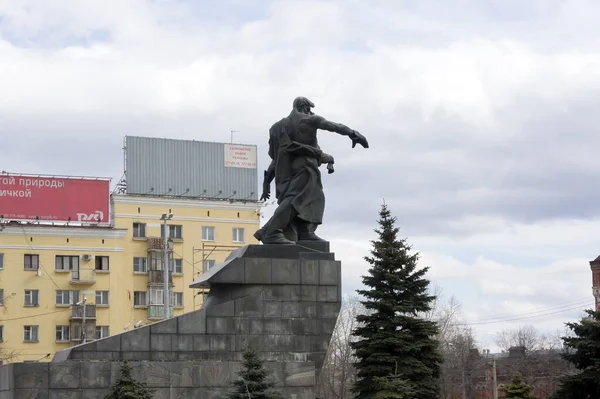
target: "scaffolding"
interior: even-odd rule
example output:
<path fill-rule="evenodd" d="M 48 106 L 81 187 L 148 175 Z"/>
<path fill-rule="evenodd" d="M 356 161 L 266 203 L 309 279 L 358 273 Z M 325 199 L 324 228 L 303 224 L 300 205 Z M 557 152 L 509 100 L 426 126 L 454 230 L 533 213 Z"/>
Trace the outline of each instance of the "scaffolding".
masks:
<path fill-rule="evenodd" d="M 217 253 L 227 252 L 229 253 L 236 249 L 240 248 L 244 245 L 219 245 L 202 243 L 201 247 L 193 247 L 192 262 L 193 271 L 192 282 L 200 275 L 207 271 L 205 267 L 205 262 L 212 254 Z M 209 290 L 205 288 L 200 288 L 193 296 L 193 310 L 197 310 L 196 300 L 196 296 L 202 295 L 202 303 L 203 303 Z M 198 263 L 201 266 L 197 267 Z"/>

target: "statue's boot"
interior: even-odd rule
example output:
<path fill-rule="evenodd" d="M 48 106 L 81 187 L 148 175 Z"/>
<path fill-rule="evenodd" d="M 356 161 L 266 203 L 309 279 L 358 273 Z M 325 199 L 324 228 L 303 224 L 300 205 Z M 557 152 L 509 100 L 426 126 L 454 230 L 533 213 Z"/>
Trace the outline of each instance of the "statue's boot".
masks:
<path fill-rule="evenodd" d="M 265 231 L 264 228 L 260 228 L 260 229 L 256 231 L 253 235 L 258 241 L 262 242 L 265 235 Z"/>
<path fill-rule="evenodd" d="M 315 234 L 314 230 L 316 229 L 317 225 L 311 224 L 307 224 L 309 225 L 301 226 L 298 232 L 298 241 L 326 241 Z"/>
<path fill-rule="evenodd" d="M 301 241 L 327 241 L 318 236 L 313 232 L 305 232 L 303 233 L 298 233 L 298 240 Z"/>
<path fill-rule="evenodd" d="M 262 239 L 263 244 L 275 244 L 294 245 L 297 243 L 296 242 L 289 240 L 284 236 L 282 230 L 277 230 L 263 238 L 263 241 Z"/>

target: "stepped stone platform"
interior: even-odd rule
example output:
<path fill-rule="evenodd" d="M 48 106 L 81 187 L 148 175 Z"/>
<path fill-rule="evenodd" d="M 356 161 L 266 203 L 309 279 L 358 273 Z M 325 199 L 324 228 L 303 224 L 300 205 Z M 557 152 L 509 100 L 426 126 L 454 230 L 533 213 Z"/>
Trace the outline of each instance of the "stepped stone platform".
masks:
<path fill-rule="evenodd" d="M 58 352 L 49 364 L 36 363 L 16 364 L 0 367 L 0 399 L 27 398 L 101 398 L 116 379 L 121 360 L 130 360 L 138 377 L 157 389 L 156 398 L 217 398 L 225 393 L 240 366 L 243 348 L 249 340 L 259 348 L 286 398 L 295 399 L 314 398 L 315 386 L 341 306 L 341 264 L 329 250 L 329 242 L 299 242 L 298 245 L 249 245 L 233 251 L 226 260 L 202 275 L 189 286 L 193 288 L 210 288 L 204 306 L 199 310 Z"/>

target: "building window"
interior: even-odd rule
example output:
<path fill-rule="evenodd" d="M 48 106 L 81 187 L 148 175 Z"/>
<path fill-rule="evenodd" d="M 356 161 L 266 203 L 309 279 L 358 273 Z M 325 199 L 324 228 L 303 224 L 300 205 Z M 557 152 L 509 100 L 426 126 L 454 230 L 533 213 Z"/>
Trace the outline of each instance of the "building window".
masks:
<path fill-rule="evenodd" d="M 23 341 L 26 342 L 38 342 L 38 334 L 39 326 L 35 325 L 27 325 L 29 326 L 24 326 L 23 334 Z"/>
<path fill-rule="evenodd" d="M 96 256 L 95 259 L 95 270 L 100 271 L 109 271 L 109 257 L 107 256 Z"/>
<path fill-rule="evenodd" d="M 232 241 L 235 242 L 244 242 L 244 228 L 233 228 L 232 231 Z"/>
<path fill-rule="evenodd" d="M 136 238 L 145 238 L 146 236 L 146 224 L 144 223 L 133 223 L 133 237 Z"/>
<path fill-rule="evenodd" d="M 216 261 L 211 259 L 209 260 L 205 260 L 203 263 L 205 273 L 207 271 L 215 265 Z"/>
<path fill-rule="evenodd" d="M 182 239 L 182 226 L 180 225 L 168 225 L 168 231 L 169 237 L 167 238 L 176 239 Z M 164 229 L 165 228 L 161 227 L 161 237 L 164 238 Z"/>
<path fill-rule="evenodd" d="M 147 292 L 145 291 L 134 291 L 134 306 L 147 306 L 148 302 L 147 297 Z"/>
<path fill-rule="evenodd" d="M 147 273 L 147 261 L 145 257 L 134 257 L 133 260 L 133 271 L 136 273 Z"/>
<path fill-rule="evenodd" d="M 1 325 L 0 326 L 0 342 L 1 342 L 5 341 L 3 339 L 3 327 L 5 326 Z"/>
<path fill-rule="evenodd" d="M 108 306 L 109 304 L 109 291 L 96 291 L 95 302 L 96 305 L 104 306 Z"/>
<path fill-rule="evenodd" d="M 183 292 L 173 292 L 172 303 L 173 301 L 172 306 L 177 307 L 183 307 Z"/>
<path fill-rule="evenodd" d="M 109 326 L 96 326 L 96 332 L 95 339 L 100 339 L 108 337 L 110 335 L 109 332 Z"/>
<path fill-rule="evenodd" d="M 178 274 L 182 274 L 183 272 L 183 260 L 180 258 L 176 258 L 178 259 L 172 259 L 173 263 L 173 273 Z"/>
<path fill-rule="evenodd" d="M 57 325 L 56 328 L 56 341 L 58 342 L 65 341 L 69 341 L 70 339 L 70 327 L 67 325 Z"/>
<path fill-rule="evenodd" d="M 32 307 L 39 306 L 39 290 L 25 290 L 24 293 L 24 306 L 30 306 Z"/>
<path fill-rule="evenodd" d="M 65 256 L 57 255 L 55 258 L 55 270 L 60 271 L 79 270 L 79 256 Z"/>
<path fill-rule="evenodd" d="M 215 227 L 213 226 L 202 226 L 202 240 L 205 241 L 215 241 Z"/>
<path fill-rule="evenodd" d="M 80 292 L 75 290 L 56 290 L 56 305 L 71 305 L 75 304 L 79 302 Z"/>
<path fill-rule="evenodd" d="M 163 290 L 161 289 L 150 289 L 149 294 L 150 305 L 163 305 L 164 303 Z"/>
<path fill-rule="evenodd" d="M 4 289 L 1 289 L 0 287 L 0 306 L 3 306 L 4 304 Z"/>
<path fill-rule="evenodd" d="M 35 254 L 25 254 L 24 257 L 24 269 L 27 270 L 38 270 L 39 266 L 39 255 Z"/>
<path fill-rule="evenodd" d="M 0 253 L 0 270 L 4 269 L 4 254 L 2 253 Z"/>

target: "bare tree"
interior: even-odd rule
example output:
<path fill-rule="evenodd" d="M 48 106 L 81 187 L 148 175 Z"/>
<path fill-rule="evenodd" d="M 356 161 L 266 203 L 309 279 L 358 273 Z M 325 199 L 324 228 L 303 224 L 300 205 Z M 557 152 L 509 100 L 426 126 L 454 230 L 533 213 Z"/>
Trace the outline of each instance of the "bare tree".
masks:
<path fill-rule="evenodd" d="M 522 348 L 526 351 L 534 351 L 542 348 L 545 342 L 546 338 L 541 332 L 531 325 L 525 325 L 512 330 L 503 330 L 496 334 L 496 343 L 501 350 L 507 352 L 512 348 L 518 347 Z"/>
<path fill-rule="evenodd" d="M 7 346 L 8 342 L 0 342 L 0 365 L 16 361 L 18 359 L 19 355 L 19 351 L 12 349 Z"/>
<path fill-rule="evenodd" d="M 344 399 L 352 397 L 351 390 L 356 377 L 356 372 L 354 366 L 354 356 L 350 343 L 353 338 L 353 331 L 357 326 L 356 315 L 366 312 L 358 296 L 345 296 L 342 301 L 342 305 L 335 328 L 332 335 L 324 365 L 321 371 L 318 388 L 320 398 L 327 399 Z"/>
<path fill-rule="evenodd" d="M 496 334 L 496 344 L 505 352 L 514 351 L 507 371 L 511 373 L 520 372 L 523 376 L 527 384 L 532 385 L 535 389 L 536 394 L 550 395 L 556 388 L 560 377 L 570 372 L 569 365 L 560 357 L 564 350 L 562 337 L 566 335 L 566 331 L 542 332 L 531 325 L 527 325 L 510 330 L 504 330 Z"/>
<path fill-rule="evenodd" d="M 430 293 L 436 297 L 431 310 L 423 315 L 425 318 L 436 321 L 439 327 L 438 340 L 444 360 L 442 367 L 441 384 L 442 397 L 448 397 L 448 395 L 461 395 L 465 397 L 473 397 L 475 384 L 475 359 L 473 355 L 476 348 L 476 342 L 472 330 L 464 323 L 461 303 L 453 296 L 445 297 L 440 287 L 434 286 Z"/>

